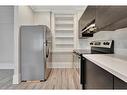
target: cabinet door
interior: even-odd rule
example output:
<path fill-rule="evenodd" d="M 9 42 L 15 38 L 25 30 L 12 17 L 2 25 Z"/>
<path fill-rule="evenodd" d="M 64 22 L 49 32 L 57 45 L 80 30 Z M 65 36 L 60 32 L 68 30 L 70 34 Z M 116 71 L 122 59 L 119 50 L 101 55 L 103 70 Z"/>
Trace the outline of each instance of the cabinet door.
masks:
<path fill-rule="evenodd" d="M 113 89 L 113 75 L 109 73 L 103 69 L 91 62 L 92 61 L 86 60 L 86 84 L 85 88 L 88 89 Z"/>
<path fill-rule="evenodd" d="M 111 25 L 124 18 L 127 16 L 127 11 L 126 13 L 127 7 L 127 6 L 97 6 L 96 9 L 96 27 L 97 25 L 98 29 L 103 30 L 114 30 L 114 28 L 109 26 L 111 26 Z M 106 28 L 106 27 L 110 27 L 111 28 Z"/>
<path fill-rule="evenodd" d="M 104 30 L 114 30 L 123 28 L 127 27 L 127 17 L 125 18 L 124 18 L 120 20 L 115 23 L 114 23 L 111 25 L 103 29 Z"/>
<path fill-rule="evenodd" d="M 116 77 L 114 77 L 114 89 L 127 89 L 127 83 Z"/>
<path fill-rule="evenodd" d="M 88 6 L 81 17 L 79 21 L 79 34 L 80 32 L 79 36 L 81 39 L 81 33 L 82 29 L 83 29 L 89 25 L 95 18 L 96 14 L 96 6 Z"/>
<path fill-rule="evenodd" d="M 83 14 L 81 18 L 82 18 L 82 22 L 83 28 L 93 21 L 95 19 L 96 11 L 96 6 L 88 6 L 84 13 Z"/>

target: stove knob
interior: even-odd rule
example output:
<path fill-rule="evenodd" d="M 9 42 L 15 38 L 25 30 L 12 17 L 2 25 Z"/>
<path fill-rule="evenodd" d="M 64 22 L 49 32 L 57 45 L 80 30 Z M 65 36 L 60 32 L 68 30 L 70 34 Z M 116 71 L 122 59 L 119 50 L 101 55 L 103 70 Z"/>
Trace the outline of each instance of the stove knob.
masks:
<path fill-rule="evenodd" d="M 90 44 L 91 45 L 93 45 L 92 41 Z"/>
<path fill-rule="evenodd" d="M 106 45 L 109 45 L 111 43 L 107 42 L 106 41 Z"/>
<path fill-rule="evenodd" d="M 106 42 L 103 42 L 103 45 L 106 45 Z"/>

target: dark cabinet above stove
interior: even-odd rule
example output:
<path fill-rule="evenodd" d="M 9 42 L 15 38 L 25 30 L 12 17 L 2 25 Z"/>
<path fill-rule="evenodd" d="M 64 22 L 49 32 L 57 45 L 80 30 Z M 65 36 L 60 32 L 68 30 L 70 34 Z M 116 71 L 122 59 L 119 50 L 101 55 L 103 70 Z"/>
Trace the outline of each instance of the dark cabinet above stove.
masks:
<path fill-rule="evenodd" d="M 79 21 L 80 25 L 81 23 L 81 29 L 82 29 L 88 26 L 95 18 L 95 13 L 96 9 L 95 11 L 95 6 L 90 6 L 88 7 L 87 7 L 82 16 L 80 20 Z"/>
<path fill-rule="evenodd" d="M 95 16 L 96 10 L 96 6 L 88 6 L 81 17 L 79 21 L 79 32 L 80 30 L 79 36 L 80 38 L 85 37 L 91 37 L 94 35 L 91 33 L 87 33 L 89 32 L 85 33 L 85 32 L 82 34 L 83 31 L 91 24 L 95 22 Z"/>
<path fill-rule="evenodd" d="M 125 19 L 127 16 L 127 11 L 126 13 L 127 7 L 127 6 L 97 6 L 96 9 L 96 26 L 98 29 L 98 31 L 102 30 L 103 31 L 114 30 L 119 29 L 125 27 L 127 27 L 127 25 L 126 25 L 127 23 L 122 23 L 124 24 L 121 23 L 126 21 L 124 20 L 127 20 L 127 19 Z"/>
<path fill-rule="evenodd" d="M 79 38 L 92 37 L 93 34 L 100 31 L 112 31 L 118 29 L 127 27 L 127 14 L 126 9 L 127 11 L 127 6 L 88 6 L 85 11 L 81 17 L 79 21 Z M 92 27 L 92 30 L 90 26 L 91 26 L 94 25 L 94 27 Z"/>

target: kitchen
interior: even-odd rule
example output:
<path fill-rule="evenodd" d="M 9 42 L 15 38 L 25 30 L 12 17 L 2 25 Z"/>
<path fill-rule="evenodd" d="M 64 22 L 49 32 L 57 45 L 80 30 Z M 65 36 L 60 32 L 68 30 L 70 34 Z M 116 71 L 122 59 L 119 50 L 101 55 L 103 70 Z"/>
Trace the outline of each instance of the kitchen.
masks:
<path fill-rule="evenodd" d="M 1 51 L 0 59 L 1 75 L 0 73 L 1 78 L 0 89 L 81 89 L 126 89 L 127 85 L 126 56 L 126 47 L 127 49 L 126 42 L 127 18 L 126 6 L 0 6 L 1 17 L 0 21 L 1 27 Z M 52 58 L 52 62 L 48 65 L 44 62 L 43 64 L 45 64 L 43 69 L 50 68 L 51 70 L 46 79 L 35 78 L 38 74 L 38 73 L 42 74 L 39 67 L 42 66 L 41 62 L 38 62 L 39 58 L 33 57 L 27 53 L 30 48 L 33 49 L 31 45 L 33 45 L 33 36 L 30 37 L 31 34 L 22 34 L 28 31 L 31 31 L 29 27 L 32 27 L 32 31 L 39 26 L 42 27 L 48 27 L 47 30 L 49 29 L 51 34 L 52 42 L 51 50 L 43 50 L 51 53 L 50 57 Z M 36 41 L 34 48 L 38 49 L 38 45 Z M 27 43 L 28 39 L 28 36 L 30 41 Z M 30 47 L 27 51 L 26 47 Z M 28 65 L 25 64 L 29 61 Z M 36 64 L 37 61 L 40 65 Z M 26 26 L 29 29 L 25 29 Z M 38 34 L 38 36 L 36 39 L 40 37 Z M 42 29 L 38 31 L 43 31 Z M 46 57 L 49 57 L 47 54 Z M 28 44 L 24 44 L 25 42 Z M 45 74 L 45 70 L 43 73 Z"/>

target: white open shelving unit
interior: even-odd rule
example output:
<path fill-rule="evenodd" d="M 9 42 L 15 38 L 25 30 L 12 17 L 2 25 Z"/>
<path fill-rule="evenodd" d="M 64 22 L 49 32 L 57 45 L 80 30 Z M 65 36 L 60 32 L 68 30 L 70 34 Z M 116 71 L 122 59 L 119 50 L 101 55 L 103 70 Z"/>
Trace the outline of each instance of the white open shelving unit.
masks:
<path fill-rule="evenodd" d="M 76 44 L 75 41 L 75 30 L 74 32 L 75 28 L 75 16 L 74 14 L 64 13 L 54 13 L 53 18 L 53 23 L 54 21 L 53 26 L 53 66 L 54 64 L 53 68 L 72 68 L 72 64 L 73 60 L 72 53 L 74 49 Z"/>
<path fill-rule="evenodd" d="M 68 52 L 72 52 L 74 48 L 74 15 L 70 14 L 55 14 L 54 18 L 55 16 L 55 51 L 60 52 L 64 52 L 62 51 Z"/>

